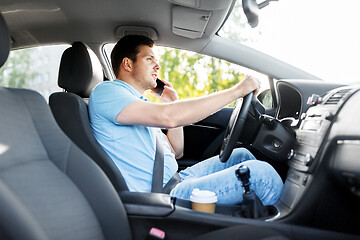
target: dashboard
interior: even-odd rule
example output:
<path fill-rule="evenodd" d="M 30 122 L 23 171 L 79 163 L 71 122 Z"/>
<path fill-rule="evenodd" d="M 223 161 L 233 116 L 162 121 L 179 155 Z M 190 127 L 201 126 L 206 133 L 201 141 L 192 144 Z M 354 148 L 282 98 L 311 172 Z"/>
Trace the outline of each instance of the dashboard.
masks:
<path fill-rule="evenodd" d="M 287 163 L 289 168 L 283 191 L 277 206 L 280 210 L 279 218 L 286 217 L 291 219 L 291 213 L 298 210 L 297 221 L 302 217 L 301 212 L 314 211 L 313 220 L 322 217 L 317 223 L 325 228 L 333 227 L 342 230 L 348 226 L 344 223 L 332 223 L 330 217 L 324 220 L 323 215 L 329 215 L 329 208 L 341 218 L 352 219 L 359 223 L 360 217 L 355 213 L 359 210 L 360 184 L 360 126 L 359 122 L 360 116 L 359 106 L 360 102 L 360 86 L 344 86 L 316 80 L 279 80 L 276 85 L 279 103 L 276 119 L 293 118 L 297 124 L 292 127 L 296 134 L 296 139 L 294 145 L 289 154 Z"/>

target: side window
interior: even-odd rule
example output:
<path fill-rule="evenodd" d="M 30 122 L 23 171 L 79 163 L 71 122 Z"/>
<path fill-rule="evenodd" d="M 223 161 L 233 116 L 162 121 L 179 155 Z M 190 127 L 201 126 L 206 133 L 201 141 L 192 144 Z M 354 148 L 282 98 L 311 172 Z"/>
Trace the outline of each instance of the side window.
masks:
<path fill-rule="evenodd" d="M 69 47 L 69 45 L 55 45 L 53 46 L 46 46 L 23 49 L 11 51 L 7 61 L 0 71 L 0 86 L 5 87 L 26 88 L 35 90 L 41 93 L 47 101 L 51 93 L 58 91 L 62 91 L 62 89 L 58 87 L 57 82 L 58 76 L 58 72 L 61 56 L 65 49 Z"/>
<path fill-rule="evenodd" d="M 243 79 L 247 75 L 251 75 L 257 78 L 262 82 L 261 91 L 269 89 L 269 82 L 267 76 L 241 66 L 219 59 L 195 53 L 189 51 L 157 46 L 156 51 L 160 66 L 159 77 L 170 81 L 176 90 L 180 99 L 195 97 L 226 89 L 232 86 Z M 110 59 L 110 54 L 114 44 L 108 44 L 103 48 L 108 59 Z M 149 99 L 156 101 L 151 94 L 145 94 Z"/>

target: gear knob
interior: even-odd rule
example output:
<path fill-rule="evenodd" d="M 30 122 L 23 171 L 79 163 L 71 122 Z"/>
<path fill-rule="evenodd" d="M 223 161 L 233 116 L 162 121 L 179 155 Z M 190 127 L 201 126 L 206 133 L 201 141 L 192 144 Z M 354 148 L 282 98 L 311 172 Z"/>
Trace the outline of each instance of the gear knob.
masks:
<path fill-rule="evenodd" d="M 249 168 L 245 165 L 240 165 L 235 171 L 235 173 L 238 179 L 241 180 L 242 183 L 245 190 L 244 193 L 246 193 L 250 191 L 250 182 L 249 180 L 250 176 L 250 172 Z"/>

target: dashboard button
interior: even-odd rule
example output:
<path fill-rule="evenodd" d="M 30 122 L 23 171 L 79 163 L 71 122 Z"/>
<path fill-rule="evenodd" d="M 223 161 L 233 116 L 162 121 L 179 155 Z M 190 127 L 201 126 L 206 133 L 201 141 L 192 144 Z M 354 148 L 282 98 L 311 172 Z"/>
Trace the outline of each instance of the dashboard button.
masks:
<path fill-rule="evenodd" d="M 330 112 L 326 112 L 325 115 L 325 119 L 330 121 L 333 120 L 334 116 L 334 114 Z"/>
<path fill-rule="evenodd" d="M 309 166 L 311 163 L 313 159 L 314 158 L 310 155 L 312 154 L 307 153 L 305 157 L 305 161 L 304 161 L 306 166 Z"/>
<path fill-rule="evenodd" d="M 312 96 L 308 98 L 307 104 L 311 106 L 314 106 L 322 102 L 322 98 L 318 95 L 316 94 L 312 94 Z"/>

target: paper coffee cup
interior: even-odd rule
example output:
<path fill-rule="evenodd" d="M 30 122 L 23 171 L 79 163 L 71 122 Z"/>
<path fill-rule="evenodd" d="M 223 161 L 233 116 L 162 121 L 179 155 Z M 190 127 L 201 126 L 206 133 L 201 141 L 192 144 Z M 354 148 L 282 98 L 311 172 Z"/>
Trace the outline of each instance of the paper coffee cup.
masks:
<path fill-rule="evenodd" d="M 217 198 L 214 192 L 206 190 L 200 190 L 197 188 L 192 191 L 191 197 L 190 195 L 190 200 L 192 203 L 192 209 L 197 211 L 209 213 L 214 213 L 217 200 Z"/>

